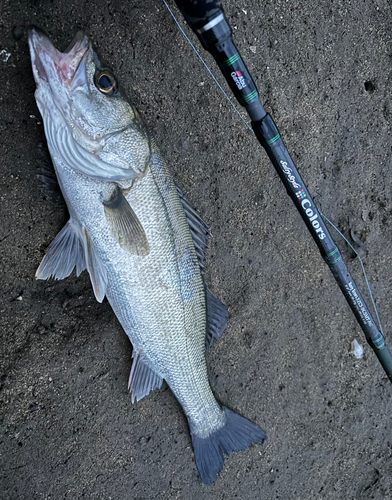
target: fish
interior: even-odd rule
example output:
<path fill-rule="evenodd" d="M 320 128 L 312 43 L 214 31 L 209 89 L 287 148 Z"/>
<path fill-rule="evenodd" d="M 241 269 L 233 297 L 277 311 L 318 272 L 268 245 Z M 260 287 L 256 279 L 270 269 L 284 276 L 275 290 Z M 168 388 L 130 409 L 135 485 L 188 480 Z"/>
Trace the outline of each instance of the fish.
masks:
<path fill-rule="evenodd" d="M 208 378 L 205 354 L 215 340 L 220 338 L 228 322 L 228 310 L 213 294 L 204 279 L 206 253 L 210 231 L 194 206 L 174 183 L 168 168 L 137 110 L 128 100 L 112 70 L 101 62 L 90 40 L 83 32 L 79 32 L 64 52 L 57 50 L 45 33 L 37 27 L 29 27 L 28 37 L 33 73 L 36 84 L 35 97 L 43 121 L 48 147 L 60 188 L 69 212 L 69 220 L 50 245 L 36 272 L 36 279 L 65 279 L 76 269 L 77 276 L 87 269 L 96 299 L 100 303 L 106 297 L 133 346 L 129 385 L 132 402 L 138 401 L 166 382 L 182 407 L 188 421 L 197 468 L 204 483 L 211 486 L 223 468 L 225 456 L 264 441 L 267 436 L 260 427 L 219 403 L 212 391 Z"/>

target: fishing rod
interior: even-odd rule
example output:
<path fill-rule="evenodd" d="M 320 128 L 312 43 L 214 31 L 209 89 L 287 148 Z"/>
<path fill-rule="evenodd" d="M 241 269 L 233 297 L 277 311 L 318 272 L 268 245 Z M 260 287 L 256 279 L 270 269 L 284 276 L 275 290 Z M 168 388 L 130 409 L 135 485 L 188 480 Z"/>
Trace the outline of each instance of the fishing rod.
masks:
<path fill-rule="evenodd" d="M 288 151 L 272 118 L 265 110 L 259 99 L 258 91 L 254 82 L 232 39 L 232 31 L 226 18 L 220 0 L 175 0 L 187 23 L 197 36 L 203 47 L 213 56 L 237 100 L 248 112 L 253 130 L 258 140 L 265 150 L 319 249 L 322 257 L 330 269 L 365 335 L 367 341 L 374 351 L 392 384 L 392 357 L 382 334 L 377 327 L 353 279 L 348 270 L 339 250 L 320 215 L 305 184 L 291 158 Z"/>

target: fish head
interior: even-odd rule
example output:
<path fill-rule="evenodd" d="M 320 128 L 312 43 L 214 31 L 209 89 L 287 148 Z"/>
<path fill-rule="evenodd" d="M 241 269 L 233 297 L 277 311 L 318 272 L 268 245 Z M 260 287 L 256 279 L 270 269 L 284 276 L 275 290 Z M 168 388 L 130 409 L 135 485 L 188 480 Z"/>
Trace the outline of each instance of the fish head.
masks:
<path fill-rule="evenodd" d="M 64 53 L 57 50 L 45 33 L 36 27 L 30 27 L 28 36 L 33 72 L 36 84 L 35 96 L 44 124 L 50 152 L 56 164 L 65 165 L 94 178 L 102 180 L 116 180 L 131 179 L 142 176 L 148 168 L 151 155 L 151 144 L 146 128 L 136 110 L 124 96 L 112 71 L 102 65 L 89 39 L 83 32 L 79 32 Z"/>

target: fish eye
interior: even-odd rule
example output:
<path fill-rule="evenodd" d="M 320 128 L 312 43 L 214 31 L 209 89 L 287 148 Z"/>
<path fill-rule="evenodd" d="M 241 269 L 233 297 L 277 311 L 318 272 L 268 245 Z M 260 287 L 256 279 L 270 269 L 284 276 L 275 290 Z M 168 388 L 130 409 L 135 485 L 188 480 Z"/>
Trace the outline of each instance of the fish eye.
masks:
<path fill-rule="evenodd" d="M 105 94 L 110 95 L 116 93 L 117 89 L 117 83 L 116 79 L 112 73 L 108 70 L 103 70 L 96 75 L 95 80 L 95 84 L 99 91 Z"/>

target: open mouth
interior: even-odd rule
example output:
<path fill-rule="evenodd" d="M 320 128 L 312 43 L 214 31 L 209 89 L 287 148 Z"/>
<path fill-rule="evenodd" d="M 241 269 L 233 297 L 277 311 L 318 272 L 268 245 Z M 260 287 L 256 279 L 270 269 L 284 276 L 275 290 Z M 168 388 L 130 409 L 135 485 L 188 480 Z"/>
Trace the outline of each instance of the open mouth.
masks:
<path fill-rule="evenodd" d="M 64 85 L 69 86 L 74 85 L 78 75 L 82 72 L 82 64 L 90 48 L 90 42 L 87 36 L 82 32 L 78 32 L 74 39 L 64 52 L 58 51 L 44 32 L 40 29 L 36 27 L 30 27 L 28 31 L 28 39 L 35 80 L 38 86 L 42 80 L 49 82 L 50 75 L 48 73 L 48 63 L 52 63 L 51 66 L 56 68 L 57 73 Z"/>

